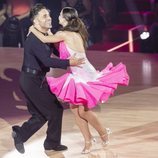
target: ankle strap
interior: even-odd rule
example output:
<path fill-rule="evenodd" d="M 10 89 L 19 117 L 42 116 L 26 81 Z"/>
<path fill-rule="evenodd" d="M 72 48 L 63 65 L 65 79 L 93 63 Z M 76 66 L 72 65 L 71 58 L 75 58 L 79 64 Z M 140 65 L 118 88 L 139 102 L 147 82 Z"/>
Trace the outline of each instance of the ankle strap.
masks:
<path fill-rule="evenodd" d="M 90 144 L 92 142 L 90 141 L 85 141 L 86 144 Z"/>

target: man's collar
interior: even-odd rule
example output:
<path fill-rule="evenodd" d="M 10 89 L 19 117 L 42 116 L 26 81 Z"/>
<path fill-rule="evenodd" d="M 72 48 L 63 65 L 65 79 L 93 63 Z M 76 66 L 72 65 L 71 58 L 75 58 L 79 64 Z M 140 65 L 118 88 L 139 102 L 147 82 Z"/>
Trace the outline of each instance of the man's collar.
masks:
<path fill-rule="evenodd" d="M 46 36 L 48 36 L 48 33 L 47 32 L 45 33 L 39 30 L 35 27 L 34 27 L 36 30 Z"/>

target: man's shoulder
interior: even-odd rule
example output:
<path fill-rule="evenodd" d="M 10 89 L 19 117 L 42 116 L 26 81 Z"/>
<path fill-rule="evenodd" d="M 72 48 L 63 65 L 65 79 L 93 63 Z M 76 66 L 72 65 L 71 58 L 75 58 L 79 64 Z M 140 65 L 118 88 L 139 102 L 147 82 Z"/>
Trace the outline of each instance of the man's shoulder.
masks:
<path fill-rule="evenodd" d="M 33 43 L 31 44 L 37 43 L 41 43 L 41 41 L 32 33 L 31 33 L 27 36 L 26 41 L 26 43 Z"/>
<path fill-rule="evenodd" d="M 37 39 L 37 37 L 31 32 L 27 37 L 27 39 L 31 40 L 32 39 Z"/>
<path fill-rule="evenodd" d="M 30 33 L 27 37 L 24 44 L 24 49 L 27 50 L 28 50 L 34 47 L 39 47 L 41 44 L 39 39 L 32 33 Z"/>

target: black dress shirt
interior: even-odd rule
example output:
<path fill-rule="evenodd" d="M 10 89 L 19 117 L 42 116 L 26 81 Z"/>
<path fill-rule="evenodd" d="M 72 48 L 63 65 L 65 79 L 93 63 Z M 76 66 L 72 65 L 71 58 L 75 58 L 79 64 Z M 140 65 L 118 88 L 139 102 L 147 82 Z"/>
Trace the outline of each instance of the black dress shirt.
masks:
<path fill-rule="evenodd" d="M 52 53 L 53 53 L 58 56 L 59 56 L 59 52 L 55 49 L 55 47 L 50 48 L 49 44 L 46 44 L 41 41 L 32 33 L 30 33 L 30 34 L 27 38 L 25 42 L 24 49 L 24 53 L 23 66 L 26 67 L 37 70 L 41 71 L 45 73 L 49 71 L 50 69 L 50 67 L 55 68 L 67 69 L 67 68 L 69 65 L 69 60 L 65 59 L 65 60 L 58 59 L 56 58 L 52 58 L 50 57 Z"/>

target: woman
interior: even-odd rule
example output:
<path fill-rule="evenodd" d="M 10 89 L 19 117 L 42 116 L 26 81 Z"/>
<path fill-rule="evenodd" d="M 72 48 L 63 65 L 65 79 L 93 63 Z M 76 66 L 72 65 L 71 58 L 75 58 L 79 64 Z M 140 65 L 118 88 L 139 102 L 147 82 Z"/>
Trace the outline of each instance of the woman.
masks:
<path fill-rule="evenodd" d="M 92 125 L 97 131 L 101 138 L 103 147 L 107 145 L 109 141 L 109 130 L 105 129 L 101 124 L 96 116 L 91 110 L 94 107 L 99 103 L 107 100 L 117 87 L 118 84 L 127 85 L 129 80 L 129 78 L 124 65 L 120 64 L 115 67 L 113 67 L 111 62 L 104 70 L 100 72 L 95 70 L 95 68 L 91 65 L 86 56 L 85 52 L 87 44 L 88 36 L 86 27 L 78 16 L 76 9 L 70 7 L 66 7 L 62 9 L 59 18 L 59 22 L 62 26 L 62 29 L 54 35 L 45 36 L 38 31 L 38 26 L 35 26 L 36 28 L 31 27 L 30 29 L 39 39 L 45 43 L 51 43 L 60 42 L 59 50 L 60 54 L 60 58 L 64 59 L 74 55 L 77 57 L 81 57 L 85 59 L 85 63 L 80 67 L 71 67 L 71 72 L 67 73 L 62 76 L 58 78 L 51 77 L 47 77 L 48 83 L 52 92 L 61 100 L 70 104 L 70 108 L 74 114 L 76 122 L 80 129 L 83 135 L 85 141 L 85 145 L 82 153 L 85 154 L 90 152 L 92 145 L 93 139 L 89 129 L 88 124 Z"/>
<path fill-rule="evenodd" d="M 85 25 L 90 36 L 89 37 L 88 42 L 88 46 L 92 45 L 95 41 L 95 37 L 94 24 L 94 9 L 93 2 L 89 0 L 62 0 L 62 8 L 67 7 L 71 7 L 76 9 L 78 13 L 79 18 L 81 18 L 81 19 Z"/>
<path fill-rule="evenodd" d="M 91 23 L 92 25 L 92 17 L 91 19 L 92 15 L 92 5 L 90 0 L 62 0 L 62 8 L 67 7 L 72 7 L 76 9 L 78 13 L 79 18 L 80 17 L 87 27 L 88 29 L 90 26 Z"/>

